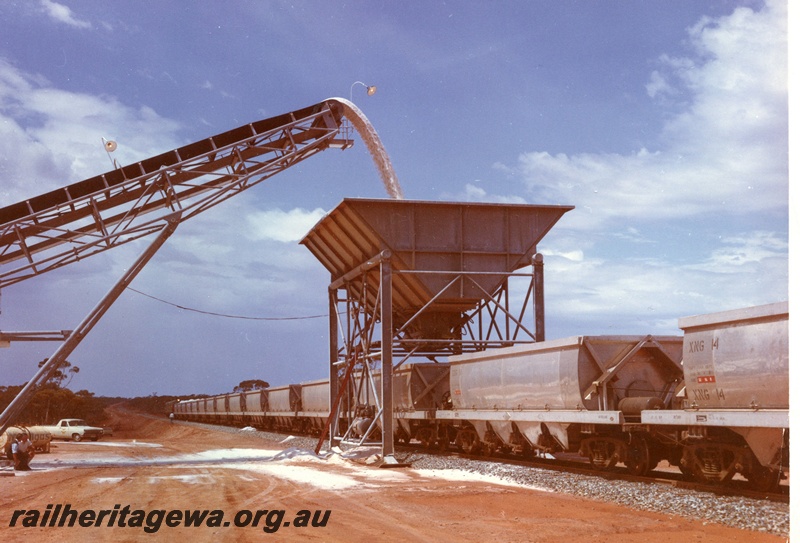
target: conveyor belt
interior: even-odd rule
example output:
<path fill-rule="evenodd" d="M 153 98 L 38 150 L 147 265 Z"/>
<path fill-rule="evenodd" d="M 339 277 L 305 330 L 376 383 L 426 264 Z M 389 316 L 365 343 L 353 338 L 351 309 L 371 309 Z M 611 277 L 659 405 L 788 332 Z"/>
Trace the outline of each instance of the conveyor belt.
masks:
<path fill-rule="evenodd" d="M 327 103 L 320 103 L 303 109 L 251 123 L 111 171 L 75 183 L 5 207 L 0 208 L 0 224 L 5 225 L 30 215 L 63 205 L 139 178 L 148 174 L 189 161 L 261 135 L 269 134 L 280 128 L 295 125 L 298 121 L 311 117 L 316 117 Z M 325 126 L 318 126 L 306 131 L 309 138 L 327 135 L 331 127 Z M 214 160 L 209 160 L 209 165 L 214 167 Z M 264 153 L 275 149 L 264 149 Z"/>
<path fill-rule="evenodd" d="M 0 267 L 19 259 L 27 261 L 20 268 L 0 271 L 1 287 L 152 233 L 156 228 L 153 223 L 176 211 L 182 211 L 181 220 L 185 220 L 314 154 L 330 147 L 345 148 L 353 144 L 349 138 L 337 139 L 343 122 L 345 105 L 332 99 L 292 112 L 251 123 L 70 185 L 0 208 Z M 151 213 L 161 211 L 157 217 Z"/>

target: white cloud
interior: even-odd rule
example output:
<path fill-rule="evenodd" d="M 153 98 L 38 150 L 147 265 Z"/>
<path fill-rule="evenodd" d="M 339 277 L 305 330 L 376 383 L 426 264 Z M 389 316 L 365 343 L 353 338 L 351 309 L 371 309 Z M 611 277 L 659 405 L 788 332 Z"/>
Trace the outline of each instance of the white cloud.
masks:
<path fill-rule="evenodd" d="M 257 199 L 253 194 L 245 193 L 182 224 L 137 280 L 138 288 L 147 293 L 185 306 L 237 315 L 277 317 L 294 317 L 320 312 L 319 301 L 324 299 L 324 286 L 320 292 L 309 290 L 308 284 L 325 285 L 328 276 L 325 270 L 306 248 L 295 243 L 324 215 L 323 210 L 259 211 L 254 206 Z M 120 276 L 147 242 L 143 241 L 128 248 L 118 248 L 108 254 L 113 262 L 113 270 L 107 273 L 112 277 Z"/>
<path fill-rule="evenodd" d="M 77 28 L 91 28 L 92 26 L 90 22 L 79 19 L 75 17 L 72 11 L 69 7 L 50 0 L 41 0 L 41 5 L 50 18 L 60 23 Z"/>
<path fill-rule="evenodd" d="M 442 195 L 443 199 L 466 202 L 487 202 L 498 203 L 521 204 L 527 203 L 524 198 L 514 195 L 501 195 L 491 194 L 481 187 L 473 183 L 467 183 L 463 191 L 455 194 L 446 193 Z M 478 184 L 480 181 L 476 181 Z"/>
<path fill-rule="evenodd" d="M 308 291 L 309 280 L 324 284 L 327 276 L 323 268 L 306 249 L 295 244 L 325 213 L 322 209 L 262 210 L 256 207 L 256 198 L 248 193 L 182 224 L 137 280 L 135 286 L 143 291 L 188 306 L 243 315 L 294 316 L 320 312 L 314 305 L 321 295 Z M 113 156 L 123 165 L 164 152 L 183 144 L 176 135 L 182 125 L 146 106 L 135 108 L 125 105 L 114 97 L 64 91 L 54 87 L 45 79 L 22 71 L 0 58 L 0 134 L 7 151 L 0 161 L 0 175 L 4 180 L 0 193 L 0 207 L 109 170 L 111 165 L 102 144 L 101 137 L 117 141 L 119 146 Z M 121 276 L 150 240 L 141 240 L 56 272 L 46 284 L 51 299 L 66 298 L 75 287 L 58 283 L 81 277 L 83 285 L 89 279 L 102 285 Z"/>
<path fill-rule="evenodd" d="M 572 261 L 576 262 L 580 262 L 584 260 L 584 253 L 582 250 L 564 251 L 558 251 L 551 249 L 544 249 L 540 251 L 543 255 L 547 257 L 556 256 Z"/>
<path fill-rule="evenodd" d="M 520 157 L 518 166 L 536 202 L 574 203 L 580 212 L 568 218 L 571 227 L 592 230 L 617 217 L 650 220 L 687 217 L 716 212 L 745 213 L 785 209 L 788 189 L 787 66 L 786 4 L 775 1 L 758 13 L 744 7 L 716 20 L 705 18 L 688 31 L 696 54 L 694 58 L 662 58 L 663 70 L 654 73 L 646 87 L 649 95 L 662 98 L 675 95 L 677 112 L 665 125 L 662 134 L 662 147 L 655 152 L 644 149 L 630 155 L 600 154 L 553 155 L 542 151 L 526 153 Z"/>
<path fill-rule="evenodd" d="M 0 132 L 5 148 L 4 156 L 0 163 L 0 171 L 4 180 L 0 198 L 0 205 L 7 205 L 31 196 L 90 177 L 111 169 L 112 165 L 105 153 L 101 138 L 114 139 L 120 144 L 114 156 L 122 165 L 134 162 L 179 146 L 180 142 L 176 135 L 181 126 L 177 122 L 161 116 L 149 107 L 133 108 L 120 103 L 116 98 L 64 91 L 53 87 L 43 78 L 23 72 L 0 58 Z"/>
<path fill-rule="evenodd" d="M 757 264 L 775 258 L 783 262 L 787 260 L 789 246 L 786 240 L 781 238 L 770 232 L 757 231 L 752 233 L 725 237 L 721 241 L 724 246 L 713 251 L 708 259 L 694 268 L 701 269 L 718 273 L 736 273 L 746 266 Z"/>
<path fill-rule="evenodd" d="M 613 333 L 677 333 L 677 318 L 693 314 L 707 313 L 785 300 L 788 275 L 786 264 L 788 243 L 773 234 L 760 232 L 735 235 L 722 240 L 723 247 L 714 250 L 700 262 L 680 263 L 671 258 L 620 256 L 604 258 L 581 254 L 581 259 L 567 252 L 544 249 L 550 329 L 558 328 L 558 336 L 584 334 Z"/>
<path fill-rule="evenodd" d="M 657 71 L 652 71 L 650 81 L 646 86 L 647 94 L 652 98 L 664 93 L 671 94 L 675 92 L 661 73 Z"/>
<path fill-rule="evenodd" d="M 695 54 L 690 58 L 661 57 L 659 70 L 653 73 L 644 88 L 657 107 L 669 107 L 673 113 L 663 125 L 660 149 L 642 149 L 629 155 L 590 153 L 566 155 L 537 151 L 521 155 L 517 167 L 537 203 L 575 204 L 576 210 L 566 214 L 539 249 L 546 255 L 549 336 L 594 333 L 677 333 L 677 317 L 785 300 L 788 294 L 788 241 L 781 223 L 788 214 L 788 121 L 786 4 L 769 2 L 759 13 L 742 7 L 718 19 L 704 18 L 687 31 Z M 758 230 L 729 229 L 744 218 L 748 224 L 764 223 Z"/>
<path fill-rule="evenodd" d="M 279 209 L 274 209 L 266 211 L 256 211 L 251 213 L 246 217 L 251 230 L 248 235 L 253 239 L 260 240 L 268 239 L 283 242 L 297 242 L 325 215 L 325 211 L 319 208 L 310 211 L 296 208 L 287 212 Z"/>

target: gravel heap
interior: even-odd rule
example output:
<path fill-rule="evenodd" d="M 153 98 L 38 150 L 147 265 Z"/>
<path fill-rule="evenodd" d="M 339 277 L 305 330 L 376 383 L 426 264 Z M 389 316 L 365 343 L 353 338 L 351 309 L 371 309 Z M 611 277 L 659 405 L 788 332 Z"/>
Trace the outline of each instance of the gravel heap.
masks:
<path fill-rule="evenodd" d="M 499 463 L 417 453 L 403 457 L 398 454 L 398 459 L 416 469 L 454 469 L 501 478 L 515 483 L 573 495 L 593 500 L 613 503 L 642 510 L 700 520 L 706 523 L 715 523 L 740 529 L 758 531 L 788 537 L 790 525 L 789 504 L 739 497 L 723 496 L 677 488 L 662 484 L 636 483 L 560 472 L 552 470 L 508 465 Z M 234 433 L 244 432 L 275 442 L 285 442 L 287 446 L 313 450 L 319 441 L 315 438 L 293 437 L 287 441 L 287 435 L 261 431 L 192 423 L 183 423 Z"/>

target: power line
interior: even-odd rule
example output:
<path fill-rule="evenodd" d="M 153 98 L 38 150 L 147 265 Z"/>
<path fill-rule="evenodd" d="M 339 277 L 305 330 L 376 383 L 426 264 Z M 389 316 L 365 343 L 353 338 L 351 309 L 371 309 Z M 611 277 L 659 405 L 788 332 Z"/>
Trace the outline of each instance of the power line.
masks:
<path fill-rule="evenodd" d="M 303 320 L 327 317 L 327 314 L 296 317 L 255 317 L 235 315 L 206 311 L 179 305 L 157 297 L 145 293 L 131 287 L 127 287 L 127 289 L 146 297 L 182 310 L 194 312 L 211 316 L 248 320 L 271 321 Z"/>

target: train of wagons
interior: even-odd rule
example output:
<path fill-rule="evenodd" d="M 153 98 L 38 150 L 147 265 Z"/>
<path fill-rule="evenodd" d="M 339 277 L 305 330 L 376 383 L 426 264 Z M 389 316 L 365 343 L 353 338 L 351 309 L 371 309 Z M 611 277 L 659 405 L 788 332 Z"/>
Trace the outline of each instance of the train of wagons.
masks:
<path fill-rule="evenodd" d="M 422 363 L 400 366 L 394 373 L 395 439 L 399 442 L 417 441 L 426 446 L 456 447 L 473 455 L 501 450 L 526 455 L 580 453 L 595 469 L 607 470 L 621 463 L 633 474 L 646 474 L 664 459 L 694 480 L 724 484 L 740 473 L 755 489 L 773 490 L 788 471 L 789 366 L 788 355 L 788 302 L 683 318 L 677 322 L 683 336 L 581 336 L 452 356 L 446 363 Z M 176 419 L 234 425 L 247 425 L 270 430 L 319 434 L 327 424 L 330 403 L 327 379 L 176 402 L 171 407 Z M 357 437 L 371 430 L 366 423 L 351 422 L 350 435 Z M 350 401 L 368 403 L 363 393 L 351 390 Z M 379 372 L 370 377 L 379 384 Z M 371 405 L 362 405 L 363 412 L 369 412 Z"/>

